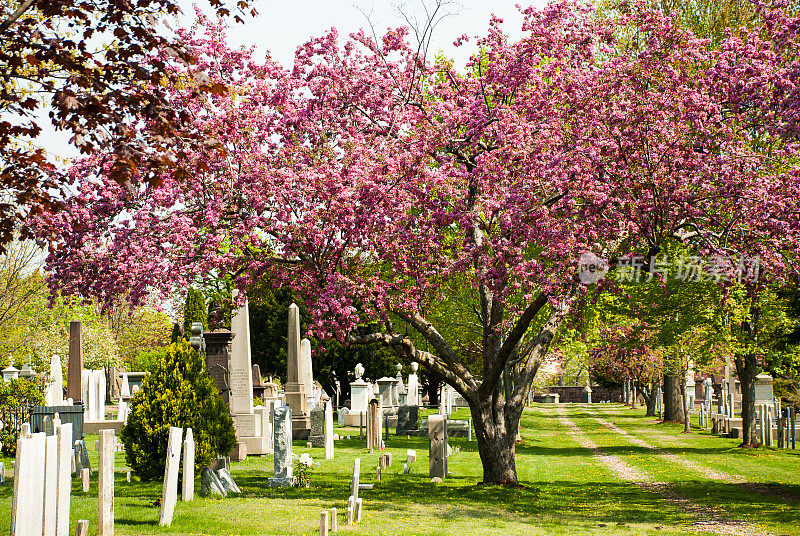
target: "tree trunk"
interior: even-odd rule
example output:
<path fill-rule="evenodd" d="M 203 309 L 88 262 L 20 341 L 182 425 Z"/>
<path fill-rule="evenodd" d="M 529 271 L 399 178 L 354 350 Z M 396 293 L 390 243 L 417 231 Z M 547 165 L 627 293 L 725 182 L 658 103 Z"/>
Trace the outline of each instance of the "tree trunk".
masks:
<path fill-rule="evenodd" d="M 684 418 L 682 407 L 680 386 L 681 376 L 673 374 L 665 374 L 663 378 L 663 410 L 664 412 L 663 421 L 683 422 Z"/>
<path fill-rule="evenodd" d="M 655 416 L 657 404 L 657 390 L 655 387 L 655 382 L 651 382 L 641 387 L 640 391 L 644 400 L 646 409 L 646 416 Z"/>
<path fill-rule="evenodd" d="M 735 362 L 742 393 L 742 414 L 743 432 L 741 447 L 760 444 L 755 433 L 756 420 L 755 407 L 755 383 L 758 370 L 758 364 L 754 354 L 750 354 L 743 356 L 737 356 Z"/>
<path fill-rule="evenodd" d="M 482 462 L 484 483 L 505 484 L 518 482 L 515 463 L 515 441 L 520 417 L 509 416 L 506 412 L 502 412 L 499 419 L 494 419 L 490 400 L 486 401 L 475 401 L 470 407 L 475 429 L 479 454 Z"/>

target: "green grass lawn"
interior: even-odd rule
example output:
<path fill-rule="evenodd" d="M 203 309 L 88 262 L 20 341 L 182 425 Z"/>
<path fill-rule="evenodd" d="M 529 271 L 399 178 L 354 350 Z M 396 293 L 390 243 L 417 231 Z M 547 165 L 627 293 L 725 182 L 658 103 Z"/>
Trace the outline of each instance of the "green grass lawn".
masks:
<path fill-rule="evenodd" d="M 123 536 L 158 534 L 196 535 L 318 534 L 320 511 L 336 506 L 339 512 L 339 532 L 369 535 L 615 535 L 695 535 L 694 518 L 658 496 L 617 478 L 589 452 L 576 444 L 561 424 L 552 406 L 537 405 L 526 410 L 521 427 L 523 442 L 517 446 L 517 467 L 522 488 L 508 488 L 479 485 L 482 471 L 476 443 L 460 438 L 451 439 L 451 446 L 457 450 L 449 459 L 450 478 L 441 484 L 430 483 L 427 470 L 427 438 L 388 437 L 387 446 L 395 461 L 372 490 L 363 490 L 364 512 L 362 523 L 354 528 L 345 527 L 345 511 L 354 457 L 361 457 L 361 482 L 375 482 L 378 452 L 367 454 L 357 428 L 337 429 L 338 434 L 353 438 L 336 441 L 336 460 L 322 460 L 322 449 L 307 449 L 304 442 L 294 442 L 295 453 L 309 452 L 321 465 L 311 475 L 311 489 L 270 489 L 266 482 L 273 472 L 272 456 L 254 457 L 232 465 L 232 473 L 243 493 L 240 497 L 220 499 L 198 497 L 193 503 L 178 503 L 171 528 L 158 527 L 159 508 L 152 505 L 161 495 L 161 482 L 126 482 L 124 454 L 117 454 L 116 503 L 116 534 Z M 748 520 L 777 535 L 800 535 L 800 505 L 791 498 L 800 496 L 800 451 L 736 450 L 736 441 L 698 433 L 682 435 L 678 426 L 657 424 L 639 412 L 616 405 L 566 406 L 569 417 L 600 446 L 660 480 L 674 483 L 676 490 L 698 503 L 722 507 L 737 517 Z M 703 465 L 758 482 L 774 484 L 780 492 L 790 494 L 789 498 L 750 491 L 734 484 L 716 482 L 664 462 L 657 454 L 637 446 L 592 420 L 591 415 L 599 415 L 649 443 Z M 97 534 L 97 485 L 95 473 L 89 493 L 81 492 L 79 479 L 73 480 L 72 525 L 79 519 L 90 519 L 90 534 Z M 10 477 L 0 488 L 0 533 L 9 533 L 12 485 Z M 406 449 L 416 449 L 418 458 L 409 476 L 402 473 Z M 95 436 L 86 437 L 93 463 L 96 467 Z M 466 420 L 470 413 L 461 408 L 452 417 Z"/>

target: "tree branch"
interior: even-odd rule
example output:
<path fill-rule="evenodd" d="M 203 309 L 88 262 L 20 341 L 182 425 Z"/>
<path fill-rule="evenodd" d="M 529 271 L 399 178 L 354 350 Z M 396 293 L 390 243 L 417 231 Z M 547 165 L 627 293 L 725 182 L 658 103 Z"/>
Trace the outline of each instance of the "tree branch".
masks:
<path fill-rule="evenodd" d="M 7 29 L 27 11 L 37 0 L 26 0 L 11 16 L 0 24 L 0 34 L 4 33 Z"/>
<path fill-rule="evenodd" d="M 384 343 L 396 350 L 404 353 L 410 360 L 414 360 L 441 375 L 447 383 L 451 385 L 466 398 L 471 398 L 475 390 L 446 366 L 432 353 L 417 349 L 413 342 L 410 338 L 394 333 L 373 333 L 365 335 L 357 335 L 351 332 L 346 339 L 347 344 L 360 345 L 379 342 Z"/>

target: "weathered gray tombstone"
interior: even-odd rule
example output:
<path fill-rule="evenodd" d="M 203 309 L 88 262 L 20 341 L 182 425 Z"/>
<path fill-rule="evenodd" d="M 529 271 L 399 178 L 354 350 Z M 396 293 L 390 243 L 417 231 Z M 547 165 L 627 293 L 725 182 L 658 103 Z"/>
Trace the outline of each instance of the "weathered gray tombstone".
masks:
<path fill-rule="evenodd" d="M 100 433 L 100 446 L 98 468 L 98 536 L 113 536 L 114 532 L 114 461 L 116 449 L 116 437 L 113 429 L 102 429 Z"/>
<path fill-rule="evenodd" d="M 54 435 L 47 435 L 45 440 L 44 479 L 44 496 L 43 519 L 43 534 L 48 535 L 55 534 L 56 526 L 58 484 L 58 438 Z"/>
<path fill-rule="evenodd" d="M 5 481 L 5 464 L 2 462 L 0 462 L 0 484 L 4 483 Z"/>
<path fill-rule="evenodd" d="M 447 449 L 448 445 L 447 428 L 447 423 L 446 418 L 442 415 L 434 414 L 429 416 L 428 421 L 429 451 L 429 478 L 438 477 L 444 479 L 447 475 Z"/>
<path fill-rule="evenodd" d="M 76 471 L 79 475 L 83 469 L 88 469 L 89 474 L 91 477 L 92 471 L 88 455 L 88 451 L 84 440 L 76 440 L 74 444 Z"/>
<path fill-rule="evenodd" d="M 161 507 L 159 522 L 159 526 L 170 526 L 173 518 L 175 506 L 177 501 L 177 489 L 180 464 L 181 446 L 183 434 L 183 429 L 178 427 L 170 427 L 168 443 L 168 448 L 164 478 L 162 490 Z"/>
<path fill-rule="evenodd" d="M 240 494 L 241 492 L 240 488 L 236 484 L 233 479 L 228 469 L 224 468 L 219 468 L 216 472 L 218 478 L 227 494 L 233 493 Z"/>
<path fill-rule="evenodd" d="M 183 448 L 183 470 L 182 493 L 182 501 L 189 502 L 194 499 L 194 476 L 195 454 L 195 443 L 193 437 L 193 432 L 192 428 L 187 428 Z"/>
<path fill-rule="evenodd" d="M 354 505 L 351 497 L 346 510 L 346 518 L 347 526 L 353 526 L 353 519 Z"/>
<path fill-rule="evenodd" d="M 333 532 L 338 532 L 338 528 L 337 509 L 336 507 L 332 507 L 330 510 L 331 530 Z"/>
<path fill-rule="evenodd" d="M 310 421 L 311 429 L 309 439 L 312 447 L 317 448 L 323 448 L 325 445 L 325 439 L 324 435 L 325 431 L 325 424 L 324 420 L 325 418 L 324 409 L 318 405 L 310 411 Z"/>
<path fill-rule="evenodd" d="M 367 449 L 371 454 L 375 448 L 380 448 L 381 437 L 380 439 L 381 425 L 379 419 L 378 401 L 374 399 L 369 400 L 367 416 Z"/>
<path fill-rule="evenodd" d="M 401 436 L 406 435 L 411 431 L 417 431 L 419 427 L 419 407 L 415 405 L 403 405 L 398 408 L 396 431 L 396 435 Z"/>
<path fill-rule="evenodd" d="M 218 495 L 223 497 L 227 497 L 227 492 L 215 471 L 207 466 L 201 473 L 201 495 L 205 496 L 212 495 Z"/>
<path fill-rule="evenodd" d="M 88 536 L 88 527 L 89 523 L 88 520 L 79 520 L 76 525 L 75 536 Z"/>
<path fill-rule="evenodd" d="M 271 487 L 284 487 L 293 485 L 294 481 L 292 463 L 292 447 L 293 425 L 292 409 L 288 406 L 283 406 L 274 409 L 274 430 L 273 434 L 274 440 L 274 476 L 268 479 L 268 482 Z"/>

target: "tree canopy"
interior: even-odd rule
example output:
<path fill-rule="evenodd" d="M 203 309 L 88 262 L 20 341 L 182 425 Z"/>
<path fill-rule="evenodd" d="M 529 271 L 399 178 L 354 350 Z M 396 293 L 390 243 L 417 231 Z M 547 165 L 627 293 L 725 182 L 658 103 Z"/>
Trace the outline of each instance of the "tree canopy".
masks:
<path fill-rule="evenodd" d="M 740 259 L 756 256 L 774 278 L 793 270 L 800 237 L 800 170 L 792 156 L 798 131 L 792 62 L 800 24 L 778 4 L 762 10 L 759 31 L 733 34 L 717 49 L 680 28 L 669 16 L 636 5 L 614 20 L 595 18 L 587 5 L 562 1 L 540 10 L 524 8 L 526 38 L 510 43 L 494 18 L 463 74 L 446 61 L 427 62 L 407 40 L 408 29 L 393 29 L 377 40 L 359 31 L 343 41 L 334 30 L 299 47 L 292 70 L 254 59 L 250 51 L 229 49 L 221 27 L 201 19 L 202 32 L 180 32 L 185 43 L 201 61 L 192 66 L 174 61 L 165 53 L 158 58 L 183 83 L 162 86 L 172 102 L 191 113 L 194 128 L 215 134 L 226 154 L 200 147 L 186 153 L 186 163 L 198 169 L 191 177 L 160 175 L 161 187 L 153 188 L 143 174 L 124 187 L 113 179 L 112 154 L 95 154 L 75 164 L 70 173 L 80 193 L 68 200 L 65 211 L 39 219 L 39 229 L 52 237 L 52 283 L 71 292 L 107 299 L 124 289 L 136 297 L 211 274 L 227 273 L 241 290 L 262 276 L 304 295 L 316 335 L 358 343 L 381 341 L 440 375 L 469 401 L 487 482 L 515 481 L 514 440 L 526 393 L 567 313 L 586 287 L 576 276 L 578 257 L 588 250 L 604 256 L 645 251 L 652 258 L 668 240 L 681 240 L 698 255 L 719 255 L 728 259 L 722 270 L 728 280 L 741 274 Z M 471 289 L 459 298 L 471 301 L 454 315 L 435 314 L 451 285 Z M 642 46 L 634 51 L 615 46 L 618 27 L 639 31 Z M 463 318 L 462 310 L 472 316 L 457 338 L 442 318 Z M 357 329 L 364 316 L 381 321 L 382 332 L 365 334 Z M 198 79 L 225 87 L 224 92 L 199 93 Z M 478 362 L 470 364 L 460 346 L 473 340 Z"/>

